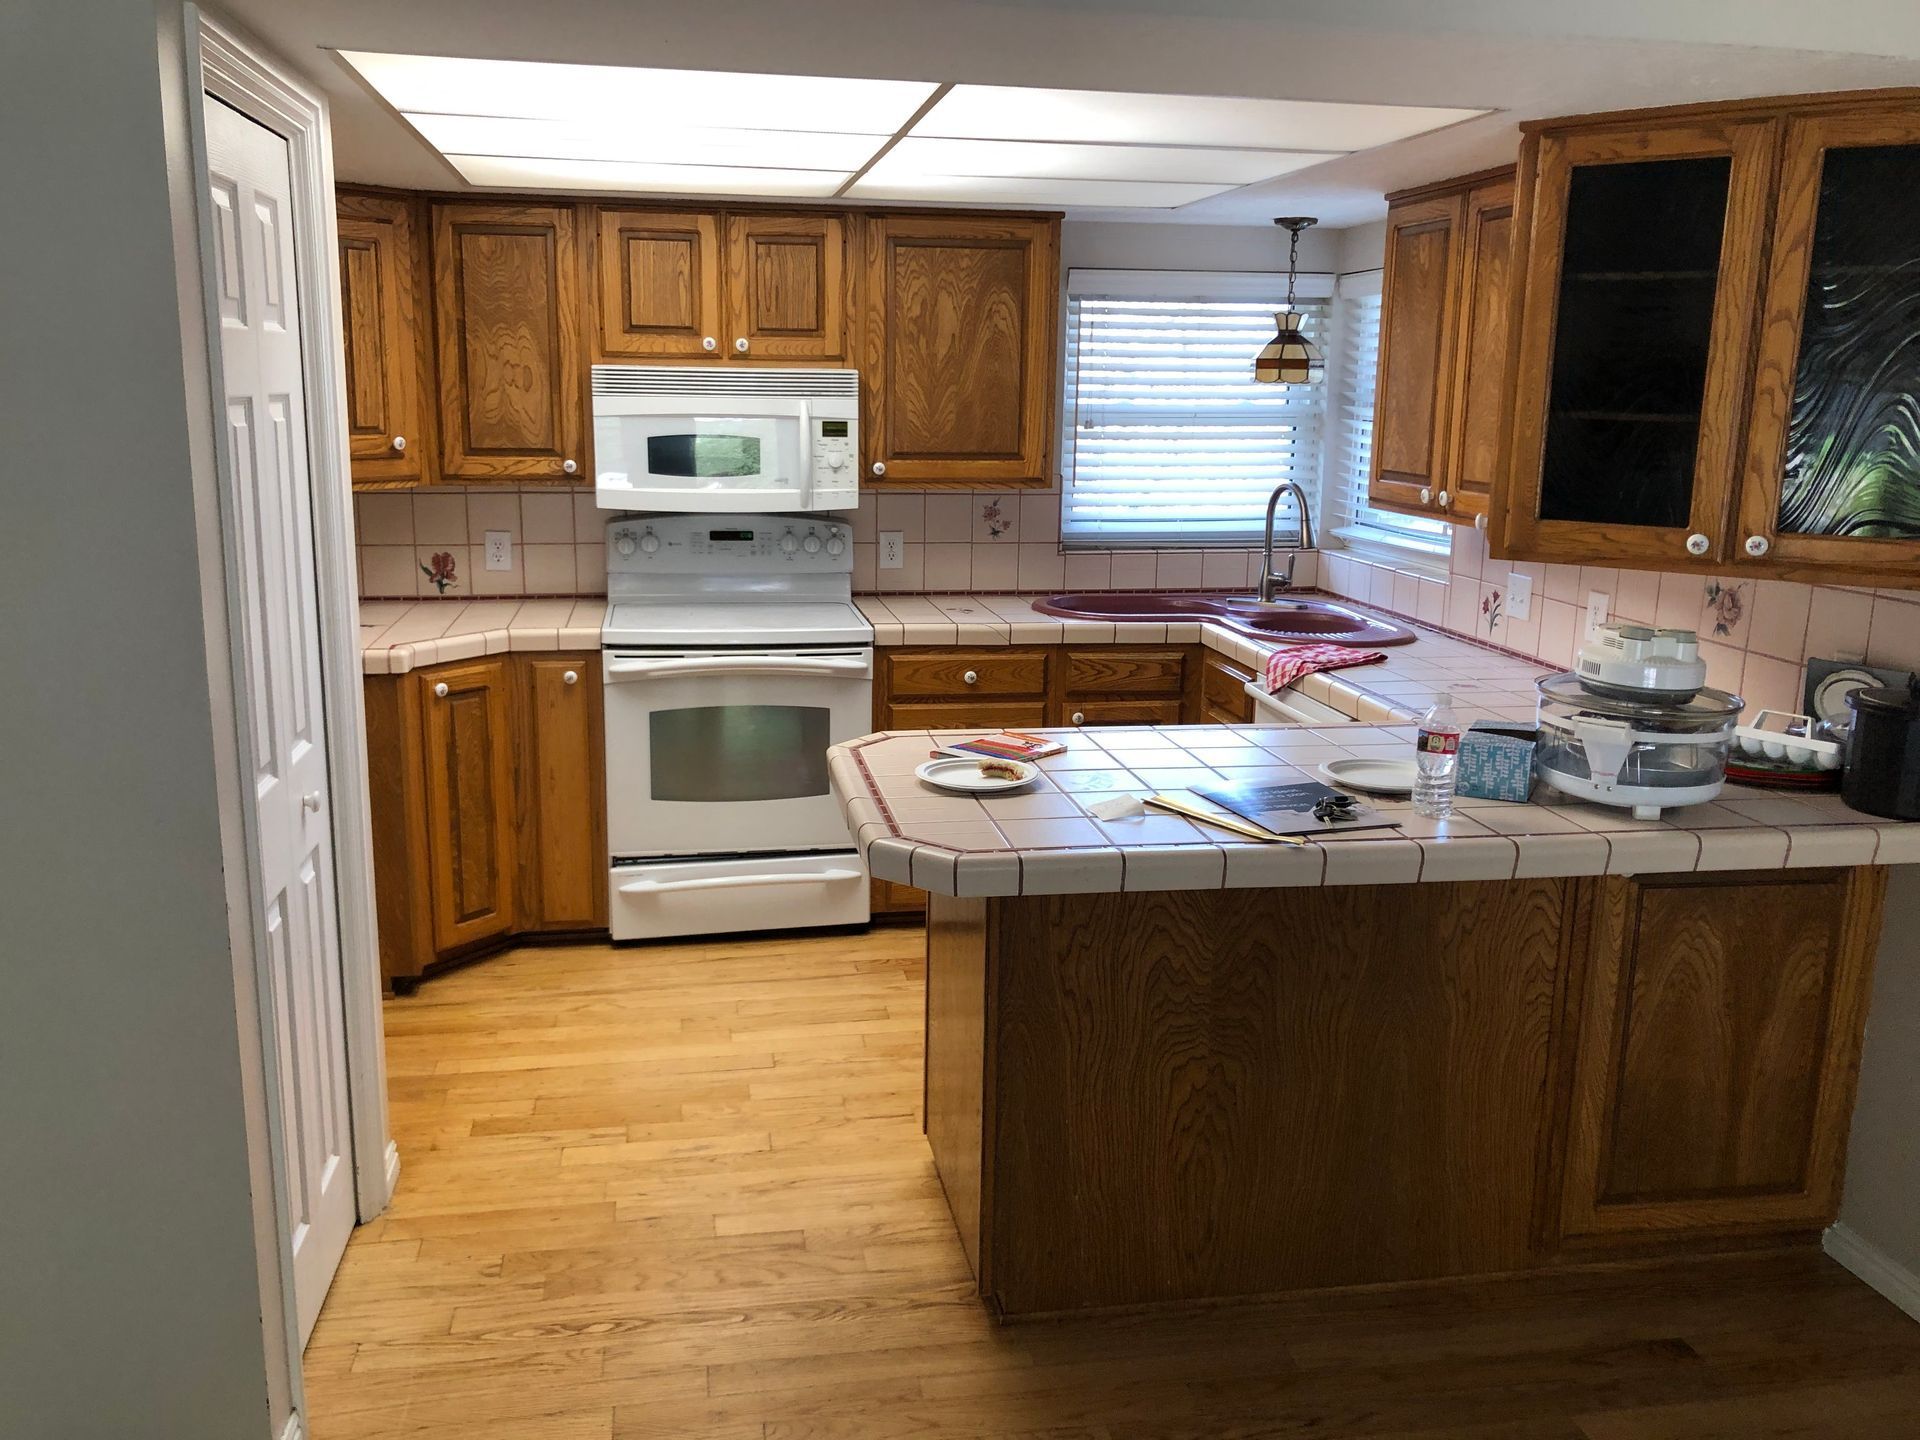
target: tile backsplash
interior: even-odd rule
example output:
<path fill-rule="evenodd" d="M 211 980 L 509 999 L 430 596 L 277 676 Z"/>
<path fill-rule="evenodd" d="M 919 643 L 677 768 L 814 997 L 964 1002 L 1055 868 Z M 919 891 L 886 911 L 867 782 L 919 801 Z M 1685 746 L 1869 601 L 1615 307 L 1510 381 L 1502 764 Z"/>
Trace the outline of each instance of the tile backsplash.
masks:
<path fill-rule="evenodd" d="M 605 591 L 604 514 L 595 507 L 592 488 L 466 489 L 439 486 L 412 491 L 361 492 L 355 498 L 361 598 L 604 595 Z M 491 530 L 512 534 L 511 568 L 491 572 L 484 567 L 485 533 Z"/>

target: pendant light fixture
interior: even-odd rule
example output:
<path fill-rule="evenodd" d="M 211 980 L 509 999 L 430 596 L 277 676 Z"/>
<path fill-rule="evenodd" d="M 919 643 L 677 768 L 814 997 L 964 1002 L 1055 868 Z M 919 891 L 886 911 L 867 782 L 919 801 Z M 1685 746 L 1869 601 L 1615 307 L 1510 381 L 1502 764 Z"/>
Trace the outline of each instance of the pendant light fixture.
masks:
<path fill-rule="evenodd" d="M 1265 383 L 1309 384 L 1319 382 L 1324 376 L 1324 356 L 1302 333 L 1300 316 L 1295 306 L 1295 287 L 1298 245 L 1301 232 L 1318 222 L 1316 217 L 1275 217 L 1273 223 L 1290 231 L 1287 296 L 1284 308 L 1276 314 L 1276 336 L 1259 353 L 1254 362 L 1254 380 Z"/>

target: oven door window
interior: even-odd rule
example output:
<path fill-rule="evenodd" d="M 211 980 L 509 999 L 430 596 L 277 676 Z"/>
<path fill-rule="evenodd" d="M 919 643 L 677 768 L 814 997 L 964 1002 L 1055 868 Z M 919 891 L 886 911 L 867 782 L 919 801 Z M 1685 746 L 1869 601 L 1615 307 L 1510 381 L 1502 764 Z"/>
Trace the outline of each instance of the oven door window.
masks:
<path fill-rule="evenodd" d="M 690 707 L 652 712 L 649 718 L 650 793 L 652 800 L 689 803 L 736 803 L 821 796 L 829 793 L 827 758 L 833 713 L 825 706 L 744 704 Z"/>

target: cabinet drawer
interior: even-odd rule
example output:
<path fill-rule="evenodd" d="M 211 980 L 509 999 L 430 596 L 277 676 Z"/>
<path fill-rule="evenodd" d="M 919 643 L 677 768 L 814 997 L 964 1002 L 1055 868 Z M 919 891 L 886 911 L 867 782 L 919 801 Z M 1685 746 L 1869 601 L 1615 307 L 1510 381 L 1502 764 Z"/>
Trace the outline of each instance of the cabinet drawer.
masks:
<path fill-rule="evenodd" d="M 1069 650 L 1066 654 L 1067 675 L 1065 686 L 1068 695 L 1179 695 L 1184 687 L 1185 655 L 1181 650 L 1144 650 L 1116 647 Z"/>
<path fill-rule="evenodd" d="M 1221 723 L 1217 715 L 1225 714 L 1228 723 L 1246 723 L 1253 719 L 1253 704 L 1243 687 L 1253 676 L 1247 671 L 1224 662 L 1210 659 L 1204 663 L 1201 681 L 1202 705 L 1214 723 Z"/>
<path fill-rule="evenodd" d="M 882 729 L 919 729 L 1037 727 L 1046 724 L 1044 702 L 1035 698 L 1031 701 L 896 703 L 887 707 Z"/>
<path fill-rule="evenodd" d="M 1047 685 L 1047 657 L 1044 652 L 995 649 L 942 648 L 919 651 L 892 652 L 889 664 L 889 694 L 894 697 L 947 697 L 1043 695 Z"/>
<path fill-rule="evenodd" d="M 1068 725 L 1098 726 L 1103 725 L 1177 724 L 1182 721 L 1182 705 L 1178 699 L 1139 698 L 1107 700 L 1065 700 L 1057 723 Z"/>

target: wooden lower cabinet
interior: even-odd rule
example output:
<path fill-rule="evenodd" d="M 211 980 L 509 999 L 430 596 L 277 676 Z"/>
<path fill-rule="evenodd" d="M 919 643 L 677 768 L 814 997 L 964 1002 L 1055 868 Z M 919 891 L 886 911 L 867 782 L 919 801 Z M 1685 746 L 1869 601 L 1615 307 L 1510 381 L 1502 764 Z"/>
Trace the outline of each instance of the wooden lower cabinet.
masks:
<path fill-rule="evenodd" d="M 1595 881 L 1572 1069 L 1568 1133 L 1557 1233 L 1570 1243 L 1751 1230 L 1813 1230 L 1830 1223 L 1837 1211 L 1873 955 L 1879 933 L 1885 871 L 1864 869 L 1609 878 Z"/>
<path fill-rule="evenodd" d="M 592 930 L 606 925 L 603 752 L 598 654 L 508 655 L 435 666 L 396 676 L 368 676 L 365 683 L 377 910 L 383 974 L 397 992 L 408 993 L 429 968 L 529 932 Z"/>
<path fill-rule="evenodd" d="M 1204 723 L 1223 724 L 1251 723 L 1255 719 L 1254 704 L 1244 689 L 1245 685 L 1256 678 L 1251 671 L 1210 652 L 1202 658 L 1199 686 L 1199 720 Z"/>

